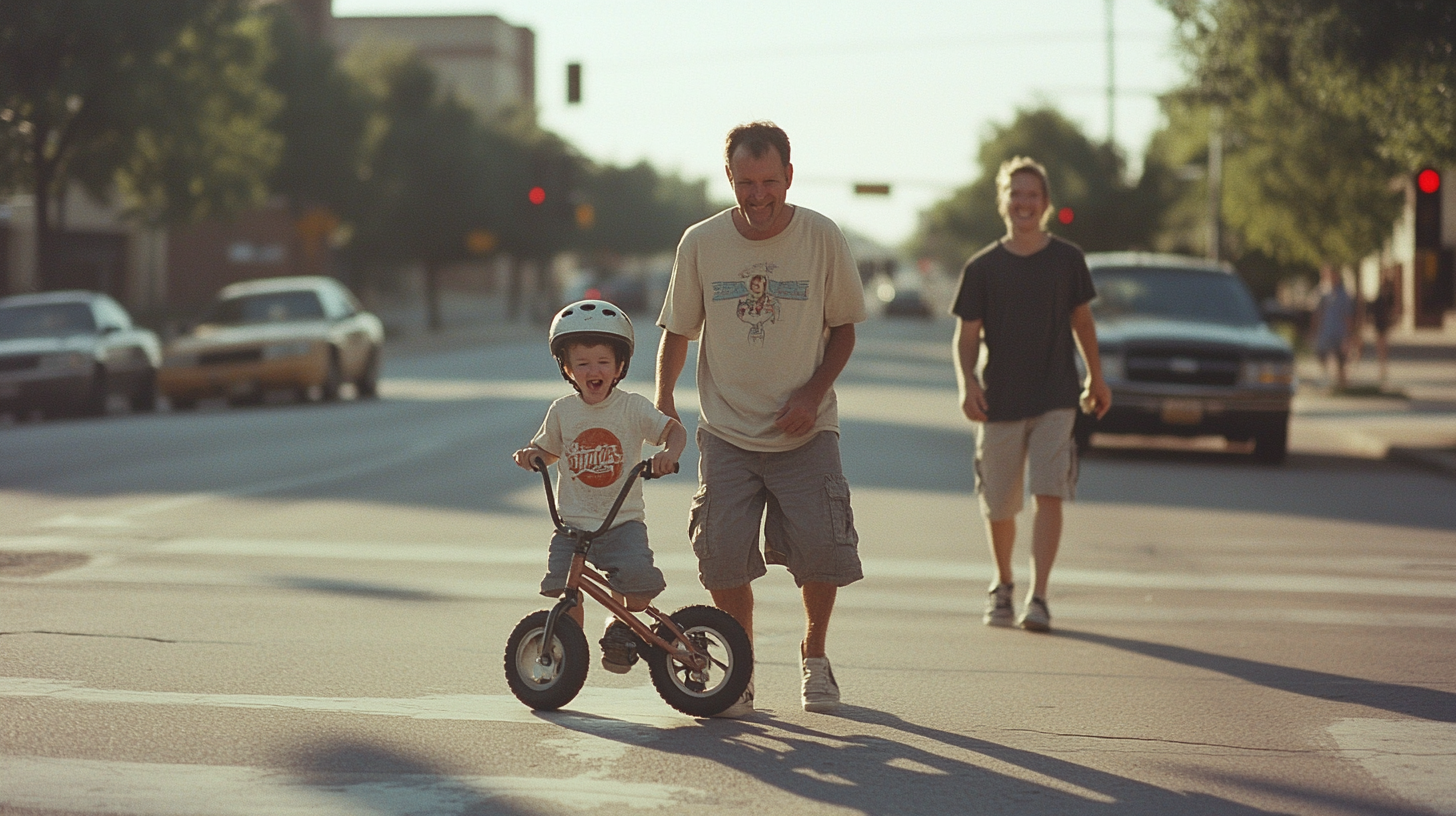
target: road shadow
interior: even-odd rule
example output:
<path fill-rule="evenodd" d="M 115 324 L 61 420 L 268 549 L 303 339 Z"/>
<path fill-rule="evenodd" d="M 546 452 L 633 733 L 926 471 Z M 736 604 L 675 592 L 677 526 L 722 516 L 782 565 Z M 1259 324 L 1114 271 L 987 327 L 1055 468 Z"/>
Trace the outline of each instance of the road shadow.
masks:
<path fill-rule="evenodd" d="M 436 816 L 509 816 L 541 813 L 520 791 L 494 789 L 471 783 L 469 778 L 449 772 L 430 760 L 364 741 L 341 740 L 323 742 L 298 749 L 289 768 L 300 784 L 340 806 L 340 811 L 395 816 L 430 814 Z"/>
<path fill-rule="evenodd" d="M 690 756 L 756 780 L 786 794 L 860 813 L 900 816 L 943 816 L 950 813 L 1011 814 L 1022 816 L 1078 814 L 1130 816 L 1167 816 L 1249 816 L 1272 812 L 1202 793 L 1167 789 L 1050 756 L 905 721 L 896 715 L 848 705 L 835 718 L 865 726 L 858 734 L 832 733 L 777 719 L 763 711 L 746 720 L 707 720 L 698 728 L 651 729 L 636 725 L 633 735 L 624 734 L 623 723 L 605 718 L 558 715 L 545 718 L 563 727 L 677 757 Z M 753 792 L 747 791 L 736 800 L 717 793 L 714 799 L 727 809 L 751 807 Z M 1044 783 L 1018 778 L 993 767 L 1005 763 L 1051 780 Z"/>
<path fill-rule="evenodd" d="M 1422 687 L 1376 681 L 1356 677 L 1309 670 L 1201 651 L 1185 647 L 1074 630 L 1057 629 L 1055 636 L 1092 643 L 1221 674 L 1268 688 L 1333 702 L 1351 703 L 1404 716 L 1446 723 L 1456 722 L 1456 694 Z"/>

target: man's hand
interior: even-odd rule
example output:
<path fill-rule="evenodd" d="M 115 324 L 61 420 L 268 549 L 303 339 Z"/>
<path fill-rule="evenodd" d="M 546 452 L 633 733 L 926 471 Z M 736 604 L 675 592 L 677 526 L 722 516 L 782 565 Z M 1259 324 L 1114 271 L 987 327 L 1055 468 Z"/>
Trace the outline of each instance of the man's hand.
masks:
<path fill-rule="evenodd" d="M 801 436 L 811 432 L 817 419 L 818 410 L 823 398 L 822 394 L 816 398 L 813 394 L 807 393 L 805 388 L 800 388 L 791 394 L 788 400 L 775 416 L 774 425 L 789 436 Z"/>
<path fill-rule="evenodd" d="M 971 378 L 964 385 L 962 397 L 962 412 L 970 420 L 976 422 L 987 422 L 988 404 L 983 390 L 978 382 Z"/>
<path fill-rule="evenodd" d="M 1089 378 L 1081 398 L 1081 402 L 1086 412 L 1095 414 L 1099 420 L 1110 410 L 1112 402 L 1111 390 L 1101 378 Z"/>

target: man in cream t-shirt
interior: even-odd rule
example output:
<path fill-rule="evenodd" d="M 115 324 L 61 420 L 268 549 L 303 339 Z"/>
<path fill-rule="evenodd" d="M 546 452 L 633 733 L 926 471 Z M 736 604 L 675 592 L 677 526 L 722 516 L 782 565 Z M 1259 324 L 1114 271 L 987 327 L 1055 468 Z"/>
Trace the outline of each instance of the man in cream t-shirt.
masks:
<path fill-rule="evenodd" d="M 865 319 L 863 293 L 857 269 L 844 236 L 830 218 L 784 201 L 793 176 L 787 135 L 769 122 L 736 127 L 728 136 L 724 159 L 738 205 L 689 228 L 682 238 L 659 324 L 664 330 L 658 359 L 656 407 L 677 419 L 673 389 L 685 365 L 689 341 L 698 339 L 697 382 L 701 414 L 697 435 L 700 487 L 693 501 L 689 530 L 703 583 L 718 606 L 733 615 L 751 635 L 754 603 L 751 582 L 766 572 L 766 562 L 785 565 L 801 588 L 808 621 L 800 651 L 805 711 L 829 711 L 839 703 L 839 690 L 825 653 L 827 629 L 838 588 L 862 578 L 847 484 L 839 460 L 837 407 L 832 385 L 854 350 L 854 324 Z M 753 685 L 723 716 L 745 716 L 753 711 Z"/>

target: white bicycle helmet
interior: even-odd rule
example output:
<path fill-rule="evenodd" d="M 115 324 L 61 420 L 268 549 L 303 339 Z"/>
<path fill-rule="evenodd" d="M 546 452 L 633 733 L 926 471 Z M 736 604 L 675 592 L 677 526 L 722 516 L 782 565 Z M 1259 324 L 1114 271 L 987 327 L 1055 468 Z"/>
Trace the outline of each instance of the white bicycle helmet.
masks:
<path fill-rule="evenodd" d="M 605 343 L 615 348 L 623 366 L 619 380 L 626 375 L 635 346 L 634 332 L 630 319 L 621 309 L 612 303 L 600 300 L 583 300 L 567 305 L 554 317 L 549 330 L 549 346 L 552 354 L 562 369 L 563 377 L 570 381 L 565 372 L 564 350 L 567 340 Z"/>

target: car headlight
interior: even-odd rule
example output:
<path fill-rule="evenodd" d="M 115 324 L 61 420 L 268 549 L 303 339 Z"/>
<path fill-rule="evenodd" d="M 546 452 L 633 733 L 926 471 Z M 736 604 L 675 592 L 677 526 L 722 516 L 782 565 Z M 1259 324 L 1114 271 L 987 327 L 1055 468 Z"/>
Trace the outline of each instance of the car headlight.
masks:
<path fill-rule="evenodd" d="M 264 346 L 261 357 L 266 360 L 272 360 L 290 357 L 303 356 L 309 354 L 314 346 L 310 342 L 303 341 L 284 343 L 277 343 Z"/>
<path fill-rule="evenodd" d="M 40 360 L 39 368 L 50 371 L 63 370 L 84 370 L 89 368 L 93 361 L 90 356 L 79 352 L 65 352 L 43 355 Z"/>
<path fill-rule="evenodd" d="M 1294 365 L 1292 361 L 1284 360 L 1249 360 L 1242 365 L 1241 379 L 1244 384 L 1253 385 L 1288 385 L 1293 382 L 1294 374 Z"/>

